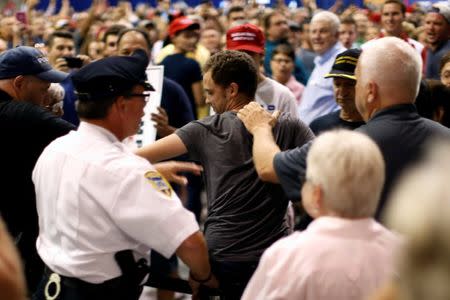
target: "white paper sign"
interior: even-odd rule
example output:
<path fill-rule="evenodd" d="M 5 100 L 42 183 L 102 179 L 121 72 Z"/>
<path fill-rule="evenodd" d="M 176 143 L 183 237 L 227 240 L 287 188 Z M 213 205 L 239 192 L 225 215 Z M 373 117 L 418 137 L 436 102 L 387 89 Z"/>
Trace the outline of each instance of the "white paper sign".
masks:
<path fill-rule="evenodd" d="M 142 145 L 146 145 L 154 142 L 156 138 L 156 128 L 154 127 L 154 123 L 151 119 L 151 113 L 157 112 L 157 107 L 161 105 L 162 92 L 164 73 L 164 66 L 157 65 L 159 66 L 149 66 L 146 71 L 148 81 L 153 87 L 156 90 L 151 92 L 148 101 L 144 109 L 144 116 L 142 119 L 140 128 L 137 135 L 133 136 L 133 140 L 135 144 L 139 149 Z"/>

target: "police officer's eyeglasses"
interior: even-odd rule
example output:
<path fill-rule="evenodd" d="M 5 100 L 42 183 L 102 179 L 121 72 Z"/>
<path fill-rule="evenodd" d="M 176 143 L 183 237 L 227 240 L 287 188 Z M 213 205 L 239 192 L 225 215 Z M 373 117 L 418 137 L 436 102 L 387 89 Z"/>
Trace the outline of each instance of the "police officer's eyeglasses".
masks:
<path fill-rule="evenodd" d="M 127 94 L 123 97 L 130 98 L 135 97 L 139 97 L 143 99 L 146 102 L 148 102 L 150 94 L 151 93 L 144 93 L 140 94 L 136 93 L 129 93 L 131 94 Z"/>

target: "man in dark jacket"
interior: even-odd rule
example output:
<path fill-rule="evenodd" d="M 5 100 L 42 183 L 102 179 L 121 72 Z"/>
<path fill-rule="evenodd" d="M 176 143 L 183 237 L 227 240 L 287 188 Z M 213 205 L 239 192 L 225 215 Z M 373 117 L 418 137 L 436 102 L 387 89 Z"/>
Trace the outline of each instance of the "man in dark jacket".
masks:
<path fill-rule="evenodd" d="M 24 261 L 26 277 L 29 290 L 35 288 L 42 273 L 42 264 L 36 252 L 35 244 L 38 232 L 38 225 L 35 201 L 34 187 L 31 178 L 31 174 L 38 157 L 46 146 L 57 137 L 64 135 L 76 127 L 50 113 L 41 106 L 51 82 L 60 82 L 66 78 L 68 74 L 52 69 L 47 59 L 39 50 L 29 47 L 17 47 L 3 53 L 0 58 L 0 136 L 2 143 L 0 150 L 0 163 L 2 171 L 0 175 L 0 213 L 4 219 L 10 232 L 14 238 Z"/>

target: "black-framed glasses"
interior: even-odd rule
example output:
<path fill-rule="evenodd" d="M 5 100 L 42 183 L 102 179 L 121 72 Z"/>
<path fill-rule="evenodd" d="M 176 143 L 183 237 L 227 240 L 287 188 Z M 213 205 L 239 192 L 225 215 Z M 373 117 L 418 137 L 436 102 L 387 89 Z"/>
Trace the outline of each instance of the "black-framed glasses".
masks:
<path fill-rule="evenodd" d="M 123 96 L 127 98 L 137 97 L 141 98 L 146 102 L 148 102 L 150 94 L 148 93 L 129 93 L 131 94 L 127 94 Z"/>

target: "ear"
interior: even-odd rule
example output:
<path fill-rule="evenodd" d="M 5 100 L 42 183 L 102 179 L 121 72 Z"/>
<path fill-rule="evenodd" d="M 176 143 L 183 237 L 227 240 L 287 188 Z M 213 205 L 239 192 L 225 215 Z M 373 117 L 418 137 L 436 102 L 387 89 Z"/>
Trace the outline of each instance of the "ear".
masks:
<path fill-rule="evenodd" d="M 339 41 L 339 30 L 337 30 L 335 34 L 335 37 L 336 41 Z"/>
<path fill-rule="evenodd" d="M 113 105 L 116 109 L 119 114 L 120 115 L 121 115 L 128 110 L 126 102 L 127 102 L 125 98 L 122 96 L 118 96 L 116 100 Z"/>
<path fill-rule="evenodd" d="M 227 89 L 230 97 L 233 98 L 237 97 L 237 96 L 239 92 L 239 87 L 237 83 L 233 82 L 228 86 L 228 88 Z"/>
<path fill-rule="evenodd" d="M 21 90 L 24 85 L 26 81 L 26 78 L 22 75 L 18 75 L 20 76 L 15 77 L 13 81 L 13 86 L 15 89 L 16 90 Z"/>
<path fill-rule="evenodd" d="M 322 215 L 323 211 L 324 211 L 323 194 L 322 188 L 318 185 L 314 185 L 312 188 L 312 196 L 311 194 L 312 200 L 311 202 L 312 206 L 313 213 L 314 215 L 312 217 L 316 218 Z"/>
<path fill-rule="evenodd" d="M 378 86 L 375 82 L 371 81 L 369 81 L 366 86 L 366 91 L 367 95 L 366 99 L 368 104 L 374 104 L 378 99 Z"/>

